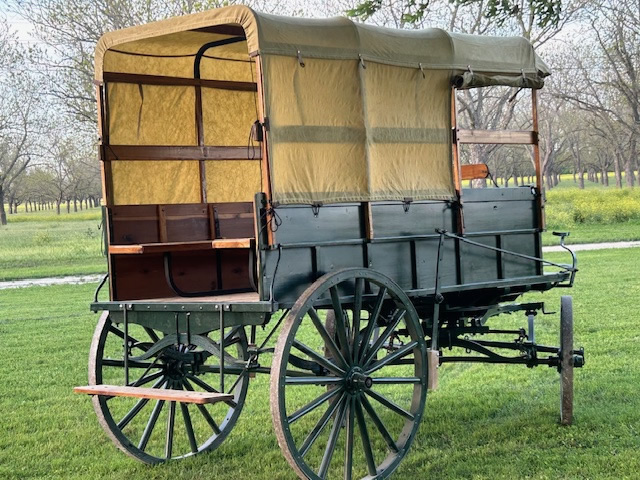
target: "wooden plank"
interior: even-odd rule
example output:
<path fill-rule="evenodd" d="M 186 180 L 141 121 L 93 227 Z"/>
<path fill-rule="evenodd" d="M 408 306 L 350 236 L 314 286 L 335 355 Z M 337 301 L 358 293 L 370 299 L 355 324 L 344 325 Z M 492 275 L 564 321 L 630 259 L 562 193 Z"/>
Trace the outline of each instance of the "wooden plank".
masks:
<path fill-rule="evenodd" d="M 109 245 L 109 252 L 111 255 L 128 254 L 141 254 L 144 252 L 144 248 L 140 245 Z"/>
<path fill-rule="evenodd" d="M 214 146 L 152 146 L 130 145 L 110 145 L 105 150 L 105 161 L 130 160 L 239 160 L 260 160 L 260 157 L 249 159 L 246 146 L 230 146 L 226 147 Z"/>
<path fill-rule="evenodd" d="M 456 133 L 457 143 L 462 144 L 516 144 L 535 145 L 537 142 L 537 132 L 533 131 L 510 131 L 488 130 L 473 130 L 459 129 Z"/>
<path fill-rule="evenodd" d="M 73 392 L 81 394 L 127 397 L 142 398 L 198 404 L 210 404 L 222 401 L 233 400 L 233 395 L 219 393 L 164 389 L 136 387 L 107 385 L 90 385 L 84 386 L 74 387 Z"/>
<path fill-rule="evenodd" d="M 241 238 L 237 239 L 217 239 L 212 241 L 212 248 L 217 249 L 222 249 L 245 248 L 249 248 L 251 240 L 250 238 Z"/>
<path fill-rule="evenodd" d="M 462 165 L 461 170 L 462 180 L 485 179 L 489 177 L 489 167 L 485 164 L 473 164 L 469 165 Z"/>
<path fill-rule="evenodd" d="M 367 240 L 373 240 L 374 236 L 374 232 L 373 217 L 371 202 L 364 202 L 363 206 L 364 210 L 363 214 L 365 219 L 365 234 Z"/>
<path fill-rule="evenodd" d="M 167 225 L 166 210 L 164 205 L 157 205 L 158 223 L 158 230 L 159 238 L 160 242 L 168 242 Z"/>
<path fill-rule="evenodd" d="M 214 240 L 217 238 L 216 232 L 215 213 L 215 208 L 213 204 L 209 204 L 207 207 L 208 218 L 209 234 L 211 239 Z"/>
<path fill-rule="evenodd" d="M 218 239 L 210 241 L 176 242 L 165 242 L 131 245 L 110 245 L 109 249 L 109 253 L 113 255 L 132 254 L 143 254 L 186 251 L 218 249 L 227 249 L 250 248 L 251 238 L 239 238 L 237 239 Z"/>
<path fill-rule="evenodd" d="M 253 82 L 227 81 L 218 80 L 200 79 L 184 77 L 177 77 L 121 73 L 109 72 L 104 72 L 103 77 L 105 82 L 123 83 L 149 85 L 170 86 L 193 86 L 229 90 L 253 92 L 257 92 L 257 85 Z"/>

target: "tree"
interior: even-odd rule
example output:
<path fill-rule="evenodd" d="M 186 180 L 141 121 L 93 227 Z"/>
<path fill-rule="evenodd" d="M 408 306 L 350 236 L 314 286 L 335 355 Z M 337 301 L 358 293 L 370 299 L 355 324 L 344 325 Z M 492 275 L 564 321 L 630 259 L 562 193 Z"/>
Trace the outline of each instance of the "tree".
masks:
<path fill-rule="evenodd" d="M 523 11 L 528 11 L 538 27 L 543 29 L 549 26 L 556 26 L 560 23 L 562 10 L 562 0 L 448 0 L 456 7 L 479 6 L 481 15 L 485 18 L 501 26 L 513 19 L 521 19 Z M 428 15 L 436 1 L 405 0 L 396 3 L 395 7 L 402 12 L 397 18 L 404 24 L 417 24 L 422 22 Z M 390 5 L 381 0 L 365 0 L 347 11 L 347 15 L 364 20 L 368 20 Z"/>
<path fill-rule="evenodd" d="M 16 180 L 23 174 L 33 158 L 35 141 L 38 128 L 36 120 L 37 108 L 37 92 L 29 75 L 22 70 L 27 54 L 19 45 L 15 36 L 10 30 L 6 22 L 0 19 L 0 226 L 7 224 L 5 206 L 6 194 Z"/>
<path fill-rule="evenodd" d="M 560 97 L 570 102 L 587 115 L 592 116 L 595 133 L 608 139 L 610 144 L 615 146 L 614 167 L 618 173 L 621 167 L 615 163 L 619 162 L 624 168 L 626 185 L 632 187 L 635 182 L 634 168 L 638 170 L 638 137 L 640 133 L 640 3 L 633 0 L 608 0 L 604 2 L 594 2 L 590 7 L 586 30 L 579 36 L 579 42 L 571 43 L 570 48 L 575 54 L 566 58 L 570 62 L 570 68 L 576 73 L 569 82 L 573 83 L 559 93 Z M 620 173 L 616 174 L 617 183 L 620 183 Z"/>

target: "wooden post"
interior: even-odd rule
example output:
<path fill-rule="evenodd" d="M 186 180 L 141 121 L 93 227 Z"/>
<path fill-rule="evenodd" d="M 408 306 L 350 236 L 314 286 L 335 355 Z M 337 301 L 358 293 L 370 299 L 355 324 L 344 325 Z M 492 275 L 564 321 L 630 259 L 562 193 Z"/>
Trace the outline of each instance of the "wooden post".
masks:
<path fill-rule="evenodd" d="M 267 202 L 271 201 L 272 197 L 268 153 L 268 130 L 264 92 L 263 85 L 264 81 L 260 55 L 254 56 L 256 72 L 257 96 L 259 121 L 263 128 L 262 134 L 263 138 L 261 146 L 261 179 L 262 183 L 261 187 L 266 197 Z M 274 235 L 271 228 L 267 228 L 267 233 L 268 245 L 274 245 Z M 272 221 L 271 214 L 267 214 L 266 221 L 267 225 Z M 260 213 L 256 211 L 256 216 Z"/>
<path fill-rule="evenodd" d="M 457 119 L 456 96 L 456 89 L 452 85 L 451 90 L 451 120 L 453 140 L 452 143 L 453 170 L 454 184 L 458 201 L 457 222 L 457 233 L 460 235 L 464 234 L 464 220 L 463 207 L 462 190 L 461 177 L 462 179 L 457 140 Z"/>
<path fill-rule="evenodd" d="M 541 230 L 545 229 L 544 207 L 543 184 L 542 170 L 540 161 L 539 142 L 538 110 L 537 107 L 537 91 L 533 89 L 531 90 L 532 104 L 532 129 L 534 133 L 533 152 L 533 159 L 536 172 L 536 186 L 539 226 Z"/>

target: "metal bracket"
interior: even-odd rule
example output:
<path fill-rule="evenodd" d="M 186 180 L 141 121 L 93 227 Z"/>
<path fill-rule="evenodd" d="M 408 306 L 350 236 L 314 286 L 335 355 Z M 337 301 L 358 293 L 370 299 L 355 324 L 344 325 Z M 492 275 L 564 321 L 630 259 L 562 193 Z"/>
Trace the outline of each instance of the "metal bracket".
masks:
<path fill-rule="evenodd" d="M 412 202 L 413 202 L 413 198 L 412 198 L 406 197 L 408 198 L 404 198 L 403 203 L 403 207 L 404 213 L 408 213 Z"/>
<path fill-rule="evenodd" d="M 311 205 L 312 212 L 315 218 L 316 216 L 316 219 L 319 215 L 320 208 L 322 205 L 322 203 L 315 203 Z"/>

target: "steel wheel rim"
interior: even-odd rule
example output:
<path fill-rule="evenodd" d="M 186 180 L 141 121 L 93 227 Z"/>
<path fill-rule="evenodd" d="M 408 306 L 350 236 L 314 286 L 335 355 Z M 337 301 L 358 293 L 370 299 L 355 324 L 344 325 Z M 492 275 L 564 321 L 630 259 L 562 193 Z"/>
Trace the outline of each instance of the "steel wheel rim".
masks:
<path fill-rule="evenodd" d="M 120 428 L 119 423 L 113 416 L 109 402 L 114 400 L 99 396 L 92 396 L 93 406 L 101 426 L 119 449 L 134 459 L 150 464 L 162 463 L 169 460 L 177 460 L 215 449 L 222 443 L 232 430 L 242 410 L 248 389 L 248 375 L 244 372 L 232 379 L 232 387 L 227 389 L 233 393 L 234 399 L 229 404 L 225 415 L 208 414 L 219 429 L 219 434 L 210 426 L 212 433 L 203 440 L 201 433 L 194 430 L 193 419 L 200 416 L 205 419 L 202 407 L 207 411 L 206 406 L 189 405 L 179 402 L 163 402 L 162 406 L 158 407 L 161 401 L 146 401 L 136 416 L 148 419 L 147 426 L 151 422 L 155 409 L 159 408 L 158 416 L 165 410 L 169 416 L 174 416 L 172 424 L 161 425 L 157 418 L 152 423 L 149 435 L 153 435 L 155 430 L 165 432 L 166 441 L 168 445 L 169 429 L 175 431 L 176 425 L 184 427 L 187 432 L 187 418 L 191 419 L 196 445 L 191 442 L 191 436 L 186 432 L 190 445 L 190 451 L 182 454 L 175 454 L 174 448 L 167 447 L 171 453 L 169 457 L 150 454 L 145 451 L 146 446 L 137 445 L 124 431 L 127 426 Z M 102 384 L 106 359 L 103 358 L 105 344 L 112 333 L 110 329 L 113 325 L 107 312 L 103 312 L 95 331 L 91 346 L 89 360 L 89 385 Z M 243 328 L 237 328 L 233 336 L 238 358 L 246 361 L 248 357 L 246 336 Z M 181 383 L 179 389 L 205 390 L 203 386 L 219 388 L 214 382 L 204 381 L 198 376 L 194 376 Z M 157 382 L 163 379 L 160 376 L 141 386 L 158 388 L 165 384 Z M 166 372 L 164 376 L 168 388 L 177 388 L 180 382 L 175 379 L 167 378 Z M 227 354 L 231 347 L 224 347 Z M 120 382 L 124 385 L 124 373 Z"/>
<path fill-rule="evenodd" d="M 322 277 L 304 292 L 290 312 L 277 343 L 271 378 L 271 404 L 272 418 L 280 446 L 287 460 L 300 477 L 313 479 L 326 478 L 334 458 L 339 440 L 344 437 L 344 466 L 342 473 L 344 478 L 354 478 L 350 463 L 354 461 L 354 448 L 362 450 L 366 464 L 363 478 L 386 478 L 394 471 L 406 454 L 414 438 L 422 416 L 426 395 L 427 364 L 425 358 L 426 347 L 417 315 L 409 299 L 399 286 L 385 276 L 367 269 L 345 269 Z M 404 411 L 411 415 L 411 419 L 406 418 L 399 434 L 389 435 L 397 451 L 393 451 L 383 432 L 385 425 L 379 427 L 374 418 L 377 412 L 373 405 L 379 406 L 389 398 L 375 395 L 377 387 L 383 384 L 370 369 L 402 349 L 397 349 L 380 359 L 371 358 L 363 340 L 372 321 L 367 319 L 365 328 L 351 329 L 348 337 L 352 359 L 346 359 L 347 351 L 343 352 L 344 360 L 349 363 L 348 370 L 335 354 L 332 359 L 335 367 L 342 368 L 344 374 L 333 372 L 328 377 L 343 377 L 342 383 L 336 381 L 335 386 L 326 388 L 325 399 L 313 409 L 326 411 L 302 444 L 291 434 L 290 421 L 297 421 L 299 413 L 320 399 L 313 401 L 295 412 L 289 411 L 286 402 L 287 390 L 299 386 L 287 384 L 287 369 L 291 367 L 289 358 L 293 350 L 299 352 L 296 335 L 303 319 L 320 297 L 350 281 L 356 282 L 353 298 L 352 317 L 355 324 L 356 297 L 361 284 L 368 284 L 377 286 L 376 305 L 381 297 L 390 298 L 405 311 L 398 325 L 403 324 L 409 332 L 408 353 L 397 358 L 403 358 L 413 353 L 413 380 L 410 407 Z M 326 448 L 319 465 L 310 465 L 304 458 L 312 447 L 308 445 L 309 439 L 327 414 L 329 415 L 321 430 L 330 430 Z M 366 452 L 365 443 L 374 436 L 383 437 L 388 453 L 382 460 L 379 452 Z M 368 349 L 376 348 L 376 342 L 368 341 Z M 333 441 L 332 452 L 328 454 L 329 446 Z M 382 334 L 390 327 L 387 323 Z M 335 346 L 340 349 L 338 338 Z"/>

